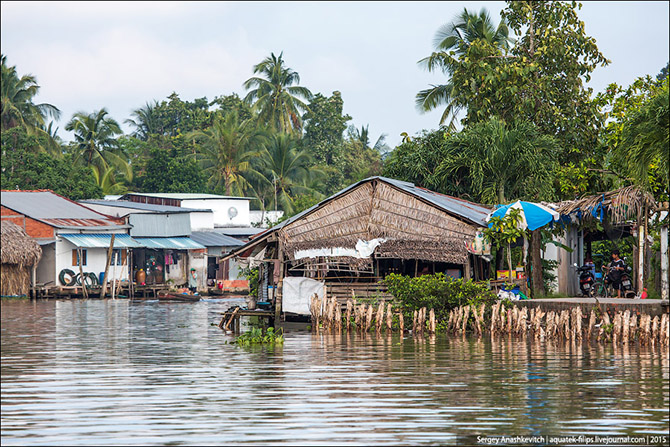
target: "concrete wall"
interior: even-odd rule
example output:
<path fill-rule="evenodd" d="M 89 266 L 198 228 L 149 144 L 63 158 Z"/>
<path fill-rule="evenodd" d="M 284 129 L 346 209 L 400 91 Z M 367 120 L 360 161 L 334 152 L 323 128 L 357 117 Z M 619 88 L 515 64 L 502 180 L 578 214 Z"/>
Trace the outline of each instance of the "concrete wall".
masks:
<path fill-rule="evenodd" d="M 189 264 L 188 267 L 187 274 L 190 274 L 190 269 L 195 268 L 197 273 L 198 291 L 206 291 L 207 289 L 206 278 L 207 280 L 207 256 L 206 249 L 202 249 L 200 250 L 189 250 L 188 255 L 188 260 Z"/>
<path fill-rule="evenodd" d="M 558 249 L 558 257 L 559 265 L 557 270 L 558 282 L 558 292 L 569 297 L 580 296 L 578 278 L 574 264 L 582 265 L 583 261 L 583 256 L 582 252 L 583 244 L 583 238 L 575 226 L 569 226 L 564 237 L 559 238 L 559 242 L 571 248 L 572 252 L 562 249 Z"/>
<path fill-rule="evenodd" d="M 191 230 L 193 231 L 210 229 L 214 228 L 214 212 L 193 212 L 188 214 L 190 214 L 191 226 Z"/>
<path fill-rule="evenodd" d="M 53 281 L 50 285 L 55 285 L 54 279 L 57 278 L 56 265 L 55 253 L 56 253 L 55 243 L 41 246 L 42 252 L 42 256 L 39 262 L 36 270 L 37 276 L 36 280 L 38 284 L 46 284 Z"/>
<path fill-rule="evenodd" d="M 62 285 L 58 280 L 58 276 L 63 269 L 71 269 L 75 274 L 79 274 L 79 265 L 73 265 L 72 251 L 78 247 L 68 241 L 62 239 L 55 242 L 55 268 L 53 281 L 55 285 Z M 83 267 L 84 273 L 93 272 L 99 279 L 99 274 L 105 270 L 107 255 L 107 248 L 86 248 L 87 254 L 87 263 Z M 128 278 L 128 270 L 127 266 L 124 268 L 120 265 L 114 267 L 110 265 L 108 277 L 123 280 Z"/>
<path fill-rule="evenodd" d="M 181 201 L 181 206 L 185 208 L 206 209 L 211 209 L 213 212 L 213 219 L 214 225 L 221 226 L 239 226 L 246 227 L 250 226 L 249 199 L 189 199 Z M 234 217 L 230 218 L 229 211 L 231 207 L 236 209 L 237 213 Z"/>

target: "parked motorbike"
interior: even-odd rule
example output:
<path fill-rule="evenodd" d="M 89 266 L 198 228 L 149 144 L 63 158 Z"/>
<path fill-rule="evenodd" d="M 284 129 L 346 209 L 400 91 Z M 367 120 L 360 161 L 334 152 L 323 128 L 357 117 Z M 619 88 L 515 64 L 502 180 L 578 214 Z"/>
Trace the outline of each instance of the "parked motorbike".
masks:
<path fill-rule="evenodd" d="M 622 298 L 635 298 L 636 292 L 632 282 L 631 277 L 632 268 L 625 264 L 625 268 L 621 275 L 620 279 L 621 295 Z M 615 297 L 617 296 L 617 291 L 612 289 L 612 281 L 609 274 L 608 274 L 610 267 L 603 266 L 603 270 L 607 273 L 604 275 L 605 283 L 605 288 L 608 289 L 610 296 Z"/>
<path fill-rule="evenodd" d="M 630 272 L 632 272 L 632 267 L 627 266 L 621 276 L 621 282 L 622 296 L 626 298 L 634 298 L 636 295 L 635 289 L 634 289 L 630 275 Z"/>
<path fill-rule="evenodd" d="M 593 273 L 593 266 L 589 265 L 585 265 L 580 267 L 575 263 L 574 265 L 577 269 L 577 273 L 579 276 L 579 285 L 582 296 L 586 296 L 590 297 L 594 296 L 596 291 L 595 284 L 595 277 Z"/>

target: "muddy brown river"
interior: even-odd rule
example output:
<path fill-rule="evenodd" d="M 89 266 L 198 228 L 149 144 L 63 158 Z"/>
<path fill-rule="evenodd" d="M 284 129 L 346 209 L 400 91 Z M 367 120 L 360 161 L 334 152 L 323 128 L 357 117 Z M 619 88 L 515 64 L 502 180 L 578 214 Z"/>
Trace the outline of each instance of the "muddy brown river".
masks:
<path fill-rule="evenodd" d="M 126 300 L 1 300 L 1 445 L 274 445 L 434 445 L 476 443 L 503 436 L 544 436 L 545 442 L 551 436 L 627 436 L 667 445 L 670 401 L 668 349 L 657 346 L 619 346 L 565 342 L 543 342 L 512 338 L 435 336 L 431 337 L 317 334 L 304 331 L 287 332 L 283 346 L 242 348 L 215 326 L 223 312 L 239 299 L 213 299 L 196 303 L 130 302 Z"/>

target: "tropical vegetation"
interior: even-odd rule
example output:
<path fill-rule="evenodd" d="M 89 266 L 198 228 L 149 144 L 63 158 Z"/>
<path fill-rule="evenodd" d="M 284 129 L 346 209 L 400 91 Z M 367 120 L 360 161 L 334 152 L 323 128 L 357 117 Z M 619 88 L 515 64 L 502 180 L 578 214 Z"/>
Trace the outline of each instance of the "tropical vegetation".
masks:
<path fill-rule="evenodd" d="M 443 112 L 433 128 L 411 135 L 404 132 L 402 142 L 393 148 L 385 144 L 384 130 L 352 125 L 353 118 L 343 112 L 346 92 L 312 92 L 282 52 L 272 53 L 250 69 L 250 76 L 240 87 L 243 92 L 225 92 L 210 100 L 205 97 L 183 100 L 176 91 L 163 100 L 146 98 L 123 122 L 131 128 L 127 134 L 105 108 L 79 112 L 69 118 L 63 128 L 71 141 L 59 139 L 56 123 L 61 116 L 57 106 L 37 101 L 40 86 L 36 76 L 23 74 L 2 55 L 2 188 L 50 188 L 75 198 L 89 198 L 128 191 L 199 192 L 256 197 L 252 207 L 282 210 L 289 216 L 363 178 L 381 174 L 465 199 L 493 205 L 520 199 L 539 201 L 563 200 L 635 184 L 651 192 L 658 201 L 669 200 L 669 168 L 668 66 L 635 80 L 630 86 L 611 85 L 600 93 L 587 86 L 595 70 L 610 63 L 579 17 L 580 3 L 556 1 L 508 1 L 498 18 L 485 9 L 477 12 L 466 9 L 437 29 L 430 53 L 417 61 L 420 68 L 441 74 L 443 80 L 416 93 L 416 107 L 421 111 L 439 110 Z"/>

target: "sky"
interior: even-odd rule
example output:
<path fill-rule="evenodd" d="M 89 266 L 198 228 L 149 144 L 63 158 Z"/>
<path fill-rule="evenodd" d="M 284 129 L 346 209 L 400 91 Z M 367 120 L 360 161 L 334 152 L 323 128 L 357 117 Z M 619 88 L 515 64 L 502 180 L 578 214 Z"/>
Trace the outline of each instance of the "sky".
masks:
<path fill-rule="evenodd" d="M 340 90 L 345 110 L 356 127 L 368 125 L 372 144 L 383 133 L 391 147 L 400 143 L 402 131 L 411 135 L 438 127 L 441 109 L 421 115 L 414 106 L 416 93 L 432 84 L 444 83 L 443 75 L 425 72 L 416 62 L 432 53 L 433 36 L 440 26 L 451 21 L 465 8 L 478 11 L 485 7 L 497 23 L 505 2 L 29 2 L 1 1 L 0 46 L 9 66 L 16 66 L 18 74 L 33 74 L 42 88 L 34 101 L 53 104 L 62 111 L 59 135 L 69 142 L 73 134 L 62 129 L 75 112 L 91 113 L 105 107 L 120 124 L 131 116 L 132 111 L 153 100 L 161 101 L 175 91 L 183 101 L 235 93 L 244 98 L 243 82 L 253 75 L 252 67 L 271 54 L 283 52 L 285 63 L 300 75 L 300 85 L 327 96 Z M 616 2 L 586 1 L 578 14 L 588 35 L 594 37 L 600 50 L 612 63 L 596 69 L 588 85 L 597 93 L 613 82 L 626 86 L 642 75 L 656 75 L 669 60 L 669 2 Z M 123 123 L 126 133 L 132 129 Z"/>

